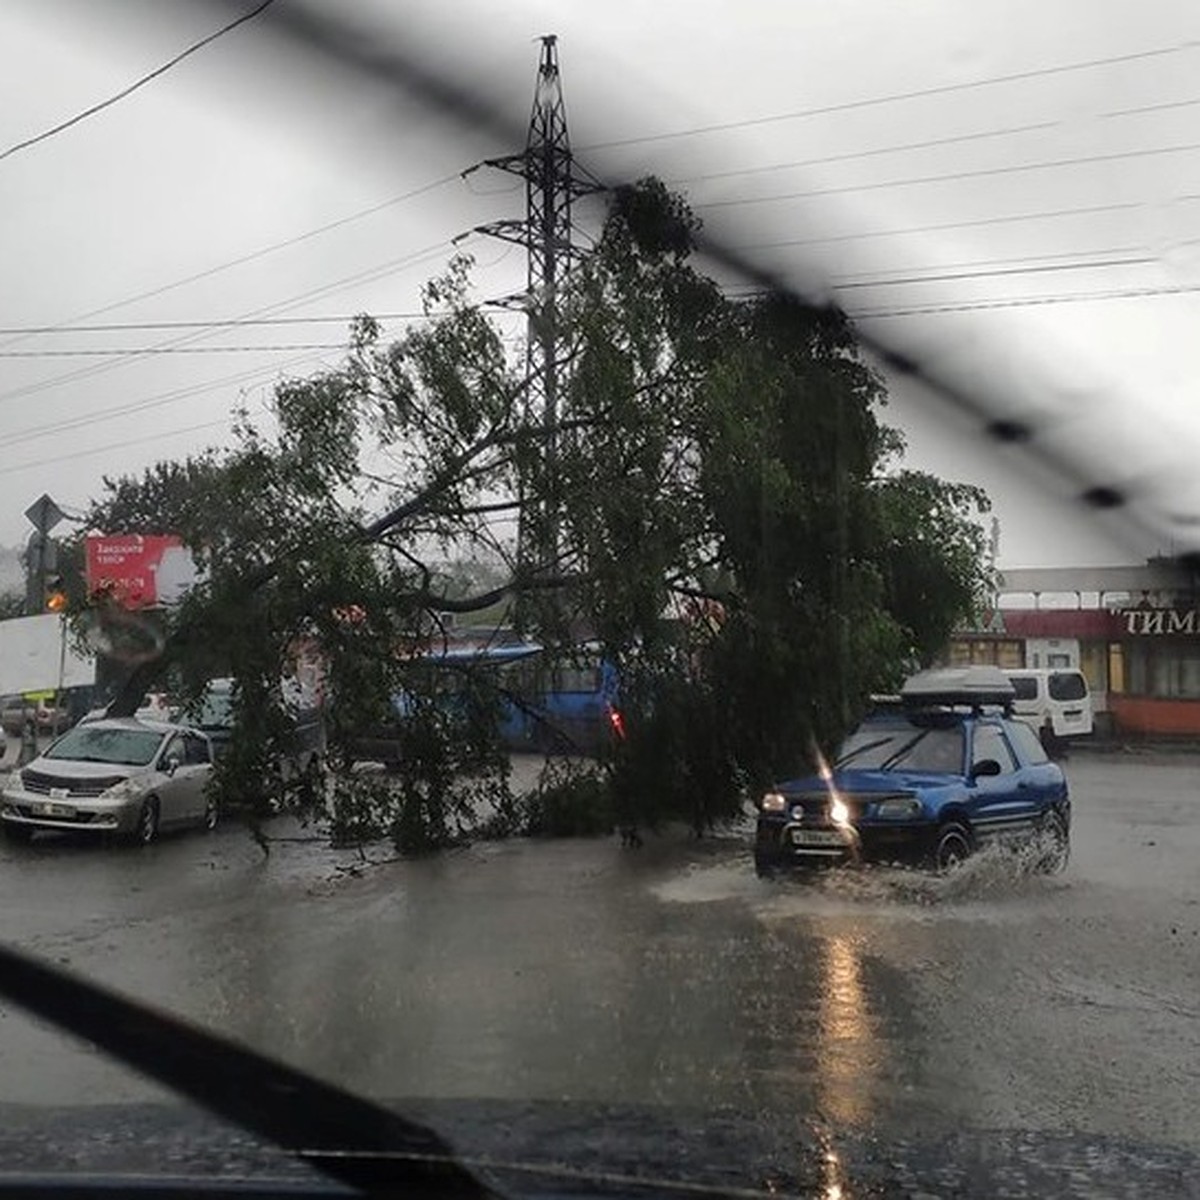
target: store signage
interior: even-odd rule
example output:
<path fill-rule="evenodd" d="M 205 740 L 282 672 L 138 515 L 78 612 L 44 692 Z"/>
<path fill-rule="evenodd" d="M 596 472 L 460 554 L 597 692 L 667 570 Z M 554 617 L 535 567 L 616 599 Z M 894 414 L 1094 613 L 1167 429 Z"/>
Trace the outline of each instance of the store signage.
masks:
<path fill-rule="evenodd" d="M 1200 612 L 1195 609 L 1132 608 L 1120 610 L 1125 623 L 1125 631 L 1132 635 L 1194 635 L 1200 632 Z"/>

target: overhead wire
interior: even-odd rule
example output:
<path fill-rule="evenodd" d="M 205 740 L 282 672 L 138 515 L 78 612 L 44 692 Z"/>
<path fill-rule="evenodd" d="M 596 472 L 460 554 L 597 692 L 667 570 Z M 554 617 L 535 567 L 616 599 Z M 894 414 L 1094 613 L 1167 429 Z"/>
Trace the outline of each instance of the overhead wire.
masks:
<path fill-rule="evenodd" d="M 170 292 L 258 260 L 307 241 L 433 191 L 458 179 L 458 173 L 453 173 L 306 231 L 217 264 L 168 283 L 101 306 L 59 323 L 59 327 L 65 328 Z M 15 341 L 0 342 L 0 348 L 15 344 Z"/>
<path fill-rule="evenodd" d="M 888 154 L 943 147 L 1055 128 L 1061 122 L 1053 121 L 1043 121 L 993 130 L 985 130 L 889 146 L 876 147 L 807 159 L 747 168 L 725 170 L 668 179 L 668 184 L 697 183 L 726 179 L 863 159 Z"/>
<path fill-rule="evenodd" d="M 1143 255 L 1129 257 L 1075 262 L 1071 261 L 1055 263 L 1043 262 L 1032 264 L 974 270 L 955 271 L 947 270 L 941 272 L 892 278 L 844 278 L 831 280 L 832 286 L 842 289 L 957 281 L 1018 275 L 1149 265 L 1158 265 L 1159 259 L 1154 256 Z"/>
<path fill-rule="evenodd" d="M 139 357 L 157 355 L 192 354 L 219 354 L 261 352 L 266 353 L 285 352 L 346 350 L 346 343 L 294 343 L 286 344 L 201 346 L 160 346 L 115 348 L 111 347 L 5 351 L 0 351 L 0 359 L 11 358 L 31 359 L 36 358 L 106 357 Z"/>
<path fill-rule="evenodd" d="M 848 315 L 856 319 L 927 315 L 997 309 L 1078 303 L 1105 302 L 1114 300 L 1150 298 L 1200 293 L 1200 283 L 1196 283 L 1056 294 L 973 299 L 956 302 L 914 304 L 902 307 L 848 308 Z"/>
<path fill-rule="evenodd" d="M 1200 142 L 1189 142 L 1167 147 L 1143 147 L 1117 152 L 1047 160 L 1031 163 L 1012 164 L 890 180 L 841 185 L 765 196 L 755 196 L 695 203 L 696 209 L 711 209 L 765 203 L 883 189 L 997 176 L 1037 170 L 1122 161 L 1159 155 L 1190 152 L 1200 149 Z M 808 165 L 802 161 L 793 165 Z"/>
<path fill-rule="evenodd" d="M 223 418 L 184 427 L 175 428 L 139 438 L 125 439 L 100 446 L 63 454 L 59 453 L 48 458 L 17 464 L 5 464 L 0 467 L 0 477 L 39 467 L 57 465 L 61 463 L 112 451 L 123 450 L 133 446 L 159 442 L 171 437 L 195 433 L 203 430 L 229 425 L 233 418 L 233 413 Z"/>
<path fill-rule="evenodd" d="M 67 430 L 72 430 L 104 421 L 170 404 L 232 384 L 273 375 L 290 367 L 316 359 L 320 355 L 310 352 L 291 359 L 227 376 L 197 385 L 190 385 L 135 402 L 96 410 L 88 414 L 18 431 L 5 437 L 5 445 L 9 446 Z M 392 315 L 435 319 L 446 314 L 409 313 Z M 507 250 L 484 268 L 495 265 L 509 255 Z M 347 349 L 342 343 L 319 348 L 343 350 Z M 223 323 L 200 323 L 205 327 L 223 327 Z M 321 320 L 340 319 L 326 317 Z"/>
<path fill-rule="evenodd" d="M 332 283 L 244 313 L 243 317 L 253 317 L 287 311 L 304 303 L 361 283 L 371 282 L 410 267 L 417 266 L 444 252 L 446 241 L 441 239 L 427 247 L 343 278 Z M 30 384 L 0 392 L 0 402 L 38 394 L 66 383 L 77 382 L 115 369 L 130 361 L 135 361 L 138 355 L 129 354 L 109 361 L 78 369 Z M 182 345 L 209 335 L 215 331 L 198 331 L 163 341 L 160 346 Z"/>
<path fill-rule="evenodd" d="M 595 142 L 576 148 L 577 154 L 653 143 L 868 108 L 888 104 L 994 86 L 1184 53 L 1200 48 L 1200 41 L 1190 40 L 1167 46 L 1021 71 L 903 91 L 732 121 L 713 123 L 680 130 Z"/>
<path fill-rule="evenodd" d="M 909 235 L 1032 221 L 1056 219 L 1075 216 L 1144 208 L 1142 202 L 1120 202 L 1116 203 L 1003 215 L 961 221 L 943 222 L 917 226 L 902 226 L 889 229 L 866 230 L 836 235 L 747 243 L 738 248 L 743 251 L 787 248 L 791 246 L 813 246 L 886 237 Z"/>
<path fill-rule="evenodd" d="M 132 83 L 106 99 L 88 107 L 69 118 L 37 134 L 16 143 L 0 152 L 0 161 L 43 142 L 65 131 L 116 104 L 164 74 L 195 53 L 244 24 L 253 20 L 273 4 L 275 0 L 262 0 L 256 7 L 186 48 L 158 67 L 137 79 Z"/>
<path fill-rule="evenodd" d="M 348 326 L 359 314 L 347 313 L 343 314 L 306 317 L 220 318 L 200 320 L 172 320 L 98 323 L 66 327 L 59 325 L 33 325 L 0 327 L 0 334 L 40 335 L 105 333 L 159 330 L 295 326 L 309 324 L 338 324 Z M 417 310 L 404 312 L 383 312 L 371 314 L 374 320 L 383 321 L 437 317 L 437 313 L 430 314 Z"/>
<path fill-rule="evenodd" d="M 287 360 L 238 372 L 201 383 L 186 385 L 130 402 L 91 410 L 84 414 L 14 431 L 5 435 L 5 448 L 59 433 L 72 430 L 165 406 L 237 384 L 248 384 L 274 376 L 292 367 L 317 360 L 320 355 L 308 353 Z"/>

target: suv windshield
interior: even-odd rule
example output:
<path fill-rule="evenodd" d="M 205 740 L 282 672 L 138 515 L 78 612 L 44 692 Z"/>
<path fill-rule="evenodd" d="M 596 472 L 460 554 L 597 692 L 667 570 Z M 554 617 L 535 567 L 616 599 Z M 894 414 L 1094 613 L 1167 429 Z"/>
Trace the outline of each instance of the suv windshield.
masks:
<path fill-rule="evenodd" d="M 945 728 L 925 728 L 906 726 L 884 729 L 864 726 L 851 735 L 842 745 L 836 764 L 839 768 L 871 769 L 905 771 L 961 772 L 963 768 L 963 736 L 961 727 Z"/>
<path fill-rule="evenodd" d="M 98 762 L 140 766 L 149 764 L 153 759 L 163 737 L 155 731 L 120 728 L 100 728 L 83 724 L 68 732 L 46 751 L 44 757 L 53 759 Z"/>

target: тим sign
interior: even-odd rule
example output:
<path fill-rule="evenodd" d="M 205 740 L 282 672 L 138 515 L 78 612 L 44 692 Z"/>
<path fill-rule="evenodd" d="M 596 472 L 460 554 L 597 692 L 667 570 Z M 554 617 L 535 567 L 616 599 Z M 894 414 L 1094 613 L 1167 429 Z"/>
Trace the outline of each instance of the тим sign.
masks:
<path fill-rule="evenodd" d="M 1200 632 L 1200 615 L 1196 609 L 1183 610 L 1156 608 L 1132 608 L 1121 610 L 1125 623 L 1125 633 L 1140 636 L 1169 635 L 1194 635 Z"/>

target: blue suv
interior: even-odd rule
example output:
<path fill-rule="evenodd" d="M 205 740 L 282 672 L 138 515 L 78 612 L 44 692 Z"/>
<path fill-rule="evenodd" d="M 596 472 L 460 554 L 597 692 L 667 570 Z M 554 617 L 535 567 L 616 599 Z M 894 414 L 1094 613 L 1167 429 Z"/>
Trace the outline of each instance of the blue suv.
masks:
<path fill-rule="evenodd" d="M 976 667 L 922 672 L 908 680 L 899 698 L 879 706 L 844 742 L 831 768 L 822 763 L 819 773 L 778 784 L 759 800 L 754 860 L 759 875 L 769 875 L 787 866 L 857 860 L 914 861 L 946 871 L 989 842 L 1034 846 L 1034 866 L 1047 872 L 1064 869 L 1069 852 L 1070 804 L 1066 780 L 1060 767 L 1050 761 L 1032 727 L 1010 715 L 1015 692 L 1009 679 L 996 668 Z"/>

